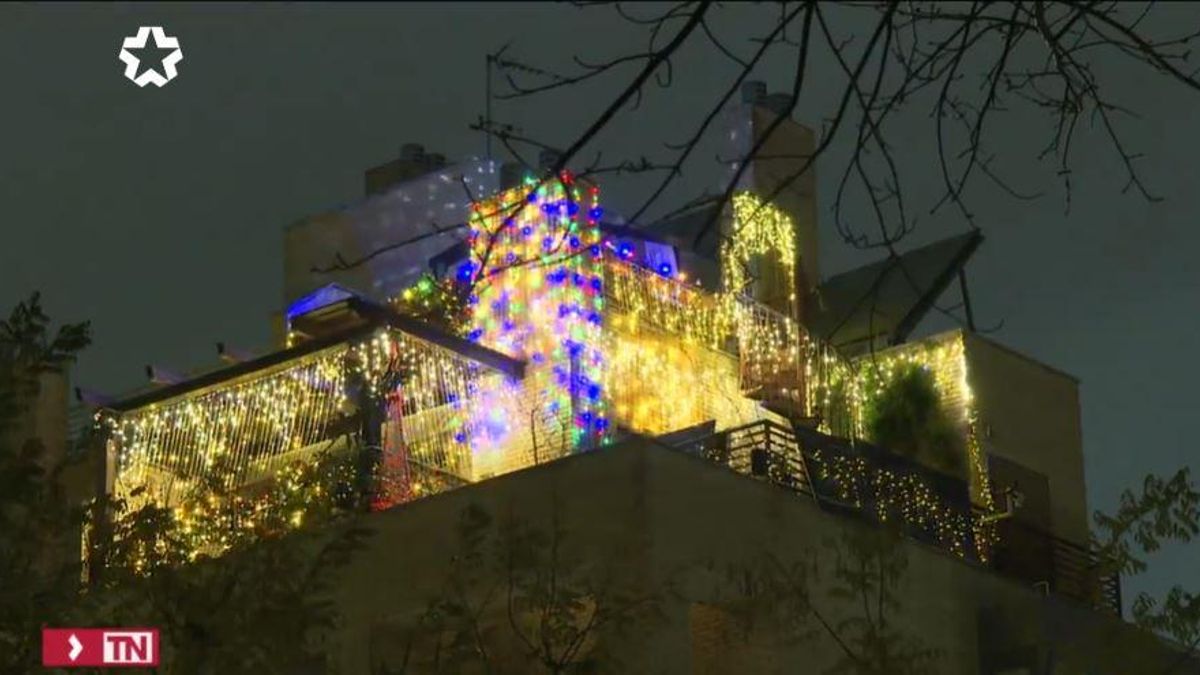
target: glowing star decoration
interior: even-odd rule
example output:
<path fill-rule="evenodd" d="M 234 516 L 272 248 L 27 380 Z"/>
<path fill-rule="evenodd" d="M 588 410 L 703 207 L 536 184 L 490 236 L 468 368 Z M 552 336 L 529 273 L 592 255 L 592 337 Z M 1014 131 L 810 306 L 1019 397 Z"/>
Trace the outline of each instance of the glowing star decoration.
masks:
<path fill-rule="evenodd" d="M 470 425 L 477 431 L 471 448 L 476 457 L 495 453 L 506 444 L 514 467 L 529 463 L 539 453 L 538 434 L 540 429 L 542 442 L 557 429 L 566 434 L 566 450 L 574 450 L 608 442 L 609 423 L 601 384 L 604 359 L 601 349 L 604 302 L 601 241 L 596 187 L 576 183 L 569 174 L 539 182 L 528 178 L 523 185 L 474 206 L 469 239 L 471 258 L 457 270 L 458 281 L 471 289 L 468 338 L 528 363 L 520 395 L 483 390 L 479 396 L 494 403 L 477 407 Z M 513 388 L 511 383 L 494 383 L 492 387 Z"/>

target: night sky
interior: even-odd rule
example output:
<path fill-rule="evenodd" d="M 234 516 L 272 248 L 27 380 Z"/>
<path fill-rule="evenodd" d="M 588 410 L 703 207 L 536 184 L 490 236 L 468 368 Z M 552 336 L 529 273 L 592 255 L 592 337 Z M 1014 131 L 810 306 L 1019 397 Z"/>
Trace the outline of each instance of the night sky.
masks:
<path fill-rule="evenodd" d="M 0 6 L 0 307 L 7 308 L 37 289 L 56 320 L 92 320 L 96 339 L 74 372 L 78 385 L 116 393 L 144 384 L 143 366 L 150 362 L 180 371 L 215 366 L 215 340 L 262 351 L 269 345 L 269 315 L 282 304 L 282 231 L 286 223 L 361 197 L 363 169 L 389 160 L 410 140 L 453 158 L 483 152 L 483 138 L 466 127 L 483 111 L 484 54 L 512 40 L 511 55 L 563 70 L 571 53 L 599 58 L 643 47 L 642 37 L 607 10 L 545 5 L 358 5 L 98 6 Z M 1143 114 L 1121 122 L 1147 184 L 1163 201 L 1151 203 L 1129 192 L 1116 156 L 1098 133 L 1083 128 L 1077 140 L 1070 213 L 1052 167 L 1033 159 L 1045 139 L 1047 119 L 1017 112 L 995 123 L 993 148 L 1006 151 L 997 164 L 1020 189 L 1047 192 L 1039 201 L 1018 201 L 982 183 L 968 197 L 987 240 L 968 268 L 978 325 L 1004 324 L 991 337 L 1081 379 L 1088 492 L 1092 508 L 1112 509 L 1121 490 L 1148 472 L 1170 473 L 1185 463 L 1200 471 L 1196 441 L 1200 273 L 1195 258 L 1200 246 L 1200 175 L 1196 160 L 1200 94 L 1167 82 L 1146 69 L 1114 66 L 1100 71 L 1109 94 Z M 736 72 L 704 44 L 680 55 L 671 89 L 650 89 L 641 109 L 624 113 L 596 147 L 612 158 L 661 154 L 661 142 L 685 139 L 680 119 L 691 119 Z M 906 186 L 925 207 L 907 247 L 966 229 L 963 219 L 950 210 L 928 213 L 940 185 L 932 155 L 932 121 L 924 108 L 901 118 L 892 133 L 904 161 Z M 577 92 L 496 106 L 497 116 L 542 139 L 566 145 L 591 122 L 631 71 Z M 140 89 L 122 77 L 119 45 L 141 25 L 161 25 L 182 44 L 178 78 L 165 86 Z M 823 222 L 821 270 L 826 277 L 879 254 L 857 252 L 837 240 L 827 212 L 842 165 L 836 153 L 817 167 Z M 1125 582 L 1126 598 L 1143 589 L 1160 592 L 1176 580 L 1200 587 L 1198 545 L 1155 557 L 1150 575 Z M 844 82 L 828 58 L 818 59 L 795 118 L 818 127 Z M 713 185 L 718 170 L 709 150 L 661 205 L 667 209 Z M 758 71 L 773 91 L 789 87 L 794 56 L 781 51 Z M 632 209 L 646 184 L 603 183 L 608 210 Z M 745 37 L 765 9 L 724 14 L 719 34 Z M 1197 25 L 1200 9 L 1160 5 L 1156 26 Z"/>

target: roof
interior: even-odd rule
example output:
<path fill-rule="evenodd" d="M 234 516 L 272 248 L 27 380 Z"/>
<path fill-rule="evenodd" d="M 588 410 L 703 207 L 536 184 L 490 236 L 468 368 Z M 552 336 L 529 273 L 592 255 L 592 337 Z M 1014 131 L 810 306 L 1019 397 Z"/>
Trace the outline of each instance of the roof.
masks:
<path fill-rule="evenodd" d="M 285 316 L 289 321 L 295 317 L 352 297 L 364 297 L 363 295 L 338 283 L 331 283 L 320 287 L 308 294 L 290 303 L 285 312 Z"/>
<path fill-rule="evenodd" d="M 822 283 L 805 308 L 809 331 L 841 348 L 868 341 L 871 337 L 886 337 L 891 344 L 902 342 L 932 307 L 937 298 L 960 271 L 983 240 L 982 234 L 975 230 L 949 238 L 836 275 Z"/>
<path fill-rule="evenodd" d="M 366 320 L 364 324 L 355 326 L 250 360 L 212 371 L 191 379 L 134 395 L 104 407 L 117 412 L 124 412 L 248 376 L 272 368 L 345 342 L 366 337 L 380 327 L 388 327 L 429 342 L 463 357 L 517 378 L 524 377 L 524 362 L 445 332 L 411 317 L 402 315 L 388 308 L 351 297 L 342 301 Z"/>

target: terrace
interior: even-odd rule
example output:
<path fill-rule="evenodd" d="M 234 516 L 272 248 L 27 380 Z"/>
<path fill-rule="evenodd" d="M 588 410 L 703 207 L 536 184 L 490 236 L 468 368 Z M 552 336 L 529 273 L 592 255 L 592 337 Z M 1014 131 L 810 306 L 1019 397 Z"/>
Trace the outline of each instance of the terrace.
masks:
<path fill-rule="evenodd" d="M 740 291 L 706 290 L 671 265 L 643 265 L 601 235 L 594 192 L 564 183 L 528 195 L 528 186 L 477 209 L 469 259 L 450 282 L 483 278 L 458 335 L 453 321 L 428 323 L 344 293 L 291 319 L 311 333 L 308 340 L 277 353 L 129 399 L 102 412 L 108 491 L 122 500 L 170 508 L 198 554 L 218 555 L 235 541 L 231 531 L 269 535 L 336 510 L 381 509 L 634 436 L 652 436 L 736 471 L 796 492 L 829 512 L 895 524 L 908 536 L 962 558 L 1119 613 L 1117 580 L 1098 578 L 1088 551 L 1024 527 L 1000 513 L 981 448 L 961 333 L 952 333 L 846 360 L 787 313 L 787 297 L 767 305 Z M 938 401 L 952 425 L 964 470 L 958 477 L 935 470 L 920 458 L 902 456 L 866 442 L 868 412 L 899 374 L 914 366 L 931 373 Z M 749 259 L 779 252 L 785 278 L 795 273 L 771 239 L 789 230 L 779 211 L 743 200 L 735 203 L 745 237 L 722 251 L 724 269 L 737 269 Z M 746 280 L 726 280 L 727 288 L 744 289 Z M 494 273 L 486 261 L 502 261 Z"/>
<path fill-rule="evenodd" d="M 869 444 L 852 442 L 802 427 L 789 428 L 770 422 L 760 422 L 672 444 L 676 447 L 713 461 L 738 473 L 769 482 L 813 501 L 818 507 L 833 514 L 880 523 L 894 523 L 906 537 L 936 547 L 1018 581 L 1118 616 L 1122 608 L 1119 576 L 1104 573 L 1095 552 L 1009 518 L 999 519 L 971 504 L 966 483 Z"/>

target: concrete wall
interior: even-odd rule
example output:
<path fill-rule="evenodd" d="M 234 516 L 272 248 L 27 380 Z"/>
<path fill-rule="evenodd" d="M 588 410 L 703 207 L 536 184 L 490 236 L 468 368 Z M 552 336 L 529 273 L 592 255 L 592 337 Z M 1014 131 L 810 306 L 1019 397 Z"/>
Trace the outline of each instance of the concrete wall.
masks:
<path fill-rule="evenodd" d="M 818 630 L 811 637 L 791 643 L 773 638 L 784 633 L 779 623 L 758 623 L 749 630 L 736 618 L 745 598 L 743 579 L 766 554 L 786 565 L 816 556 L 819 584 L 811 587 L 813 604 L 832 625 L 861 614 L 860 604 L 831 598 L 826 591 L 834 559 L 824 542 L 843 533 L 868 531 L 861 521 L 824 511 L 807 498 L 648 442 L 600 450 L 517 472 L 364 518 L 373 533 L 369 544 L 341 573 L 335 597 L 345 616 L 329 653 L 343 672 L 364 673 L 384 661 L 401 659 L 406 631 L 432 598 L 443 597 L 450 562 L 463 551 L 455 536 L 456 523 L 469 503 L 479 506 L 499 521 L 509 518 L 549 530 L 554 521 L 567 533 L 560 543 L 563 578 L 583 570 L 578 579 L 604 579 L 607 588 L 662 592 L 659 615 L 622 634 L 603 634 L 593 648 L 606 648 L 603 672 L 670 673 L 732 672 L 763 673 L 821 672 L 841 654 L 834 640 Z M 889 620 L 942 652 L 934 673 L 992 673 L 1034 662 L 1050 653 L 1098 653 L 1095 641 L 1129 650 L 1131 631 L 1103 617 L 1034 591 L 934 548 L 905 541 L 898 549 L 908 568 L 895 587 L 902 603 Z M 502 603 L 491 603 L 479 622 L 486 641 L 500 654 L 513 655 Z M 503 597 L 503 559 L 485 557 L 477 562 L 473 597 Z M 1140 644 L 1140 663 L 1162 664 L 1155 644 Z M 503 672 L 532 672 L 514 659 Z M 1094 673 L 1132 673 L 1141 671 L 1100 668 Z"/>
<path fill-rule="evenodd" d="M 1080 544 L 1087 542 L 1089 520 L 1084 475 L 1078 382 L 1073 378 L 984 338 L 968 334 L 965 343 L 969 377 L 978 413 L 980 443 L 984 451 L 1014 461 L 1047 477 L 1050 495 L 1050 533 Z"/>

